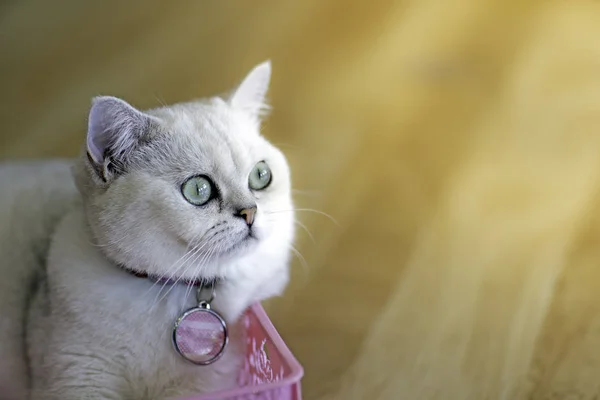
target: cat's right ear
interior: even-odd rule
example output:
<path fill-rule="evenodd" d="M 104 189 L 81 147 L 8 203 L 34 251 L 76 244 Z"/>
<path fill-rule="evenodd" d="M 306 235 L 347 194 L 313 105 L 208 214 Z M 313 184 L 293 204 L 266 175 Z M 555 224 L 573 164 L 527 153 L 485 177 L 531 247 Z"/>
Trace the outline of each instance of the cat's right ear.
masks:
<path fill-rule="evenodd" d="M 147 132 L 151 123 L 151 117 L 136 109 L 123 100 L 109 96 L 100 96 L 93 99 L 88 119 L 87 146 L 87 156 L 90 163 L 99 178 L 106 182 L 115 176 L 125 172 L 128 158 L 132 151 L 139 145 L 142 138 Z"/>
<path fill-rule="evenodd" d="M 258 122 L 268 109 L 265 99 L 269 86 L 271 74 L 271 62 L 268 60 L 253 68 L 244 79 L 231 96 L 230 101 L 233 107 L 244 111 L 253 119 Z"/>

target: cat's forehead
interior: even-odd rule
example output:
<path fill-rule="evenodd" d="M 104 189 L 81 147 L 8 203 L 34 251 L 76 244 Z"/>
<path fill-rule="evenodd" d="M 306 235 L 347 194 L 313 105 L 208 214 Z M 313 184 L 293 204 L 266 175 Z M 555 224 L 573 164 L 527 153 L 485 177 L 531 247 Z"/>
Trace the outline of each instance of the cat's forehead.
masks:
<path fill-rule="evenodd" d="M 158 151 L 169 157 L 170 164 L 180 170 L 199 171 L 203 170 L 225 174 L 232 174 L 239 170 L 244 170 L 260 159 L 260 152 L 264 150 L 263 142 L 256 131 L 256 126 L 244 115 L 231 110 L 226 104 L 214 101 L 210 103 L 185 103 L 157 110 L 153 110 L 152 114 L 160 118 L 162 134 Z"/>
<path fill-rule="evenodd" d="M 227 137 L 235 136 L 241 139 L 248 138 L 247 133 L 253 132 L 256 128 L 251 122 L 247 115 L 235 110 L 222 100 L 218 99 L 212 99 L 209 101 L 204 101 L 174 104 L 175 105 L 152 110 L 148 113 L 152 115 L 157 116 L 166 130 L 179 135 L 189 135 L 193 138 L 200 136 L 209 139 L 207 136 Z"/>

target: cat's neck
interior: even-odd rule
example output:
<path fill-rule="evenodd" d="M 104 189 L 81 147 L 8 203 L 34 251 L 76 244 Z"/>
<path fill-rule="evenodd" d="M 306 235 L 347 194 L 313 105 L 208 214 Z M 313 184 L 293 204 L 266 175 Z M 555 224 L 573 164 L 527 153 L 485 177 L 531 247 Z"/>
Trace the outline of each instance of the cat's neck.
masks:
<path fill-rule="evenodd" d="M 153 284 L 170 285 L 180 284 L 189 287 L 215 287 L 219 284 L 221 280 L 217 278 L 208 278 L 200 277 L 193 279 L 188 279 L 184 278 L 182 279 L 175 277 L 168 277 L 153 275 L 146 272 L 135 269 L 122 264 L 117 263 L 116 265 L 133 276 L 143 279 L 149 279 Z"/>

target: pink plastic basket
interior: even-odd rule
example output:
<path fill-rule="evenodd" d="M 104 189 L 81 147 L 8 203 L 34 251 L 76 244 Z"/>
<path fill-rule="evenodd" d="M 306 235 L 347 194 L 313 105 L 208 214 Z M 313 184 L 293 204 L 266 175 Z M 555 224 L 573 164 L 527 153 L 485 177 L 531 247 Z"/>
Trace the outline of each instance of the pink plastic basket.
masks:
<path fill-rule="evenodd" d="M 244 367 L 240 372 L 238 379 L 238 387 L 218 392 L 189 397 L 181 400 L 302 400 L 300 381 L 303 375 L 303 369 L 287 347 L 268 317 L 261 305 L 257 303 L 250 307 L 242 317 L 246 333 L 245 339 L 246 343 L 246 357 Z"/>

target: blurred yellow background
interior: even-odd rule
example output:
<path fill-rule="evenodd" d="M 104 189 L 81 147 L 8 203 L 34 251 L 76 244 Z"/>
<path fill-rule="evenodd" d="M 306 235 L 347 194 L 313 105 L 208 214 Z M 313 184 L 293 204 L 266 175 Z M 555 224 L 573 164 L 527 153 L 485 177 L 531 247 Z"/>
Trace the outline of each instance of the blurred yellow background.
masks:
<path fill-rule="evenodd" d="M 551 0 L 285 1 L 75 1 L 19 0 L 0 3 L 0 158 L 74 156 L 83 142 L 90 97 L 100 94 L 119 95 L 141 109 L 231 90 L 254 65 L 270 57 L 274 66 L 270 96 L 274 111 L 265 125 L 265 135 L 285 151 L 292 166 L 297 208 L 320 210 L 336 218 L 338 225 L 318 213 L 300 211 L 298 215 L 315 240 L 299 230 L 297 246 L 305 261 L 295 260 L 293 281 L 284 297 L 267 304 L 272 320 L 305 368 L 304 391 L 305 399 L 590 399 L 600 396 L 600 39 L 600 2 L 588 0 Z"/>

